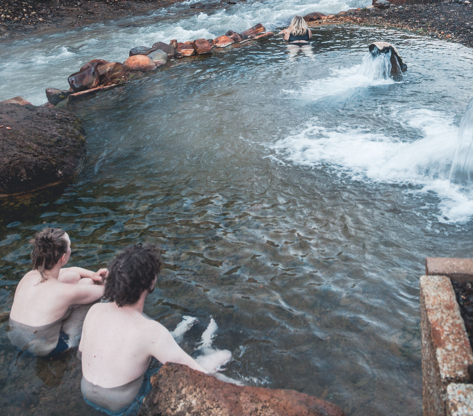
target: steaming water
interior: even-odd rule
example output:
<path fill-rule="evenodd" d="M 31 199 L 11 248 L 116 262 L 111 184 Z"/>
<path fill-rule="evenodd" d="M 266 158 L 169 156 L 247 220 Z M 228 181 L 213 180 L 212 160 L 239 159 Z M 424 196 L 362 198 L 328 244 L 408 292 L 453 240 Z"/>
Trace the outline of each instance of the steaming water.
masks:
<path fill-rule="evenodd" d="M 341 406 L 350 415 L 421 415 L 421 375 L 418 283 L 426 256 L 471 257 L 473 200 L 468 183 L 451 175 L 452 163 L 466 154 L 455 149 L 469 146 L 467 128 L 457 127 L 473 94 L 473 62 L 469 48 L 394 31 L 357 28 L 324 27 L 314 30 L 313 55 L 290 56 L 278 38 L 163 67 L 152 75 L 71 107 L 83 120 L 88 137 L 88 156 L 81 174 L 56 202 L 47 203 L 0 223 L 0 313 L 10 309 L 16 283 L 29 268 L 29 237 L 48 224 L 65 228 L 73 239 L 72 264 L 95 269 L 104 265 L 123 247 L 140 241 L 160 244 L 166 264 L 155 291 L 147 300 L 144 313 L 176 331 L 183 349 L 197 357 L 203 344 L 221 353 L 228 349 L 234 357 L 222 374 L 240 383 L 292 389 L 322 397 Z M 139 27 L 129 28 L 111 23 L 2 45 L 2 97 L 21 94 L 40 103 L 44 86 L 62 87 L 65 77 L 90 58 L 126 56 L 128 48 L 174 37 L 184 39 L 242 29 L 262 20 L 270 29 L 286 22 L 294 12 L 347 8 L 353 4 L 290 5 L 280 2 L 241 4 L 224 12 L 156 19 L 152 14 Z M 73 350 L 54 359 L 37 359 L 13 350 L 6 336 L 6 321 L 0 322 L 0 408 L 10 415 L 42 414 L 96 415 L 80 397 L 80 365 Z M 394 43 L 410 69 L 396 80 L 386 76 L 386 61 L 367 59 L 367 45 L 376 39 Z"/>

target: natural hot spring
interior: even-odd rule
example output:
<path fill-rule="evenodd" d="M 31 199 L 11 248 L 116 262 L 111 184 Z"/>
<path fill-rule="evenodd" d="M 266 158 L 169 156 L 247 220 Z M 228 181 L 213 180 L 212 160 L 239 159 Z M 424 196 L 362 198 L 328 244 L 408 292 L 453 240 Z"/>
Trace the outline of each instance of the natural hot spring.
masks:
<path fill-rule="evenodd" d="M 219 326 L 214 346 L 232 351 L 234 359 L 224 374 L 249 384 L 292 389 L 322 397 L 342 407 L 350 415 L 413 415 L 421 413 L 421 376 L 418 283 L 426 256 L 471 257 L 473 203 L 468 190 L 449 183 L 448 174 L 455 150 L 458 125 L 473 92 L 473 63 L 468 48 L 394 31 L 359 28 L 325 27 L 315 30 L 314 55 L 289 58 L 279 38 L 230 50 L 202 59 L 178 63 L 141 80 L 103 94 L 71 109 L 83 119 L 88 136 L 89 157 L 77 181 L 55 202 L 31 210 L 13 223 L 0 222 L 0 312 L 9 311 L 16 283 L 29 267 L 29 238 L 46 224 L 65 228 L 73 238 L 73 263 L 94 269 L 105 264 L 124 246 L 138 242 L 157 242 L 165 252 L 166 269 L 144 312 L 173 329 L 185 314 L 201 320 L 181 342 L 192 353 L 212 316 Z M 13 350 L 5 334 L 7 322 L 0 323 L 0 406 L 9 414 L 86 415 L 99 414 L 83 402 L 80 393 L 80 365 L 73 351 L 55 360 L 36 359 Z M 397 81 L 364 77 L 361 63 L 370 42 L 380 39 L 395 44 L 410 69 Z"/>

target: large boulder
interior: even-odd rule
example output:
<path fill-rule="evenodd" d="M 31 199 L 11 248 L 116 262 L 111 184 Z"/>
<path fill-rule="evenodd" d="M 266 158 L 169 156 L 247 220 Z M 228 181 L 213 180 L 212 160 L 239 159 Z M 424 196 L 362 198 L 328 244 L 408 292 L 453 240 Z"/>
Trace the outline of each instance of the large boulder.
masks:
<path fill-rule="evenodd" d="M 153 387 L 151 391 L 146 397 L 138 416 L 159 416 L 163 415 L 184 416 L 316 416 L 345 416 L 344 412 L 337 406 L 323 400 L 291 390 L 274 390 L 258 387 L 240 386 L 220 381 L 213 377 L 191 369 L 183 365 L 168 363 L 162 367 L 160 371 L 152 377 L 151 382 Z"/>
<path fill-rule="evenodd" d="M 163 42 L 157 42 L 152 45 L 152 51 L 161 50 L 166 53 L 169 58 L 174 57 L 176 51 L 174 47 Z"/>
<path fill-rule="evenodd" d="M 241 35 L 244 39 L 248 38 L 252 38 L 260 34 L 265 32 L 265 30 L 264 26 L 260 23 L 248 29 L 241 33 Z"/>
<path fill-rule="evenodd" d="M 84 70 L 77 72 L 73 74 L 68 77 L 68 82 L 70 86 L 74 92 L 78 92 L 97 87 L 99 83 L 99 76 L 97 71 L 95 67 L 91 66 Z"/>
<path fill-rule="evenodd" d="M 211 53 L 212 45 L 205 39 L 198 39 L 194 41 L 194 45 L 196 53 L 200 55 L 204 54 L 208 54 Z"/>
<path fill-rule="evenodd" d="M 39 189 L 69 181 L 78 172 L 86 154 L 86 143 L 79 119 L 68 111 L 28 105 L 9 104 L 0 103 L 0 148 L 0 196 L 32 192 Z"/>
<path fill-rule="evenodd" d="M 177 50 L 183 56 L 190 56 L 194 54 L 195 52 L 194 46 L 192 44 L 188 43 L 178 43 Z"/>
<path fill-rule="evenodd" d="M 144 55 L 135 55 L 129 57 L 124 63 L 125 68 L 130 71 L 136 71 L 147 72 L 155 69 L 156 65 L 148 56 Z"/>
<path fill-rule="evenodd" d="M 317 12 L 313 12 L 303 17 L 306 22 L 308 22 L 320 20 L 324 18 L 325 16 L 324 14 Z"/>
<path fill-rule="evenodd" d="M 213 44 L 216 47 L 223 48 L 228 46 L 234 43 L 234 40 L 227 36 L 223 35 L 224 36 L 220 36 L 214 39 Z"/>

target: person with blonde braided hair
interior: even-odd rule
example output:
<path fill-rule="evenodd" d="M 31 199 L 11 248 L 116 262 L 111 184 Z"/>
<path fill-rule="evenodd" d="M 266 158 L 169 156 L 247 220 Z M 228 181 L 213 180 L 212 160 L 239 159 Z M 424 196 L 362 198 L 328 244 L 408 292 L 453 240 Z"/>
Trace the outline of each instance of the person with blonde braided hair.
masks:
<path fill-rule="evenodd" d="M 46 228 L 36 234 L 34 240 L 29 241 L 34 245 L 31 255 L 33 266 L 33 270 L 27 273 L 20 281 L 16 289 L 10 316 L 8 337 L 14 346 L 40 356 L 45 356 L 56 350 L 60 343 L 62 351 L 72 346 L 77 346 L 83 320 L 91 303 L 96 301 L 102 297 L 104 292 L 103 280 L 108 274 L 107 269 L 100 269 L 97 273 L 78 267 L 64 268 L 71 256 L 71 240 L 63 229 Z"/>

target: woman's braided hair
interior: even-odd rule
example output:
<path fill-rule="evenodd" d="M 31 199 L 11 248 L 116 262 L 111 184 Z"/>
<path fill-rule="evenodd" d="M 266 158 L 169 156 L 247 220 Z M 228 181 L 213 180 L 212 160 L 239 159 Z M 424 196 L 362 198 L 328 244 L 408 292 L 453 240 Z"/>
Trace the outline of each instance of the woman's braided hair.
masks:
<path fill-rule="evenodd" d="M 60 259 L 67 251 L 68 247 L 68 243 L 64 236 L 66 234 L 64 230 L 53 228 L 46 228 L 36 234 L 34 239 L 30 240 L 30 243 L 33 244 L 33 249 L 31 253 L 32 264 L 34 270 L 37 270 L 41 273 L 46 270 L 50 270 L 57 264 Z"/>
<path fill-rule="evenodd" d="M 156 246 L 152 245 L 142 246 L 142 244 L 137 244 L 126 248 L 123 252 L 113 259 L 109 267 L 109 274 L 106 280 L 104 296 L 105 299 L 114 302 L 119 306 L 132 305 L 138 301 L 143 291 L 150 288 L 153 281 L 160 271 L 163 263 L 160 250 Z"/>

